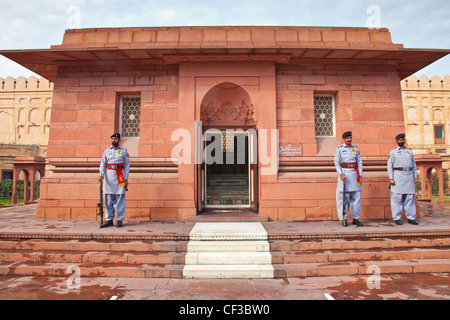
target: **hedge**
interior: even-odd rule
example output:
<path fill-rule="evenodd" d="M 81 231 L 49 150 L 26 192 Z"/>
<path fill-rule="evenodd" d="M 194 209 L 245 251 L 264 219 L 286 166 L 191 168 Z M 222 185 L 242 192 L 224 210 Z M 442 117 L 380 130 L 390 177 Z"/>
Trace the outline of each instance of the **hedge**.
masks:
<path fill-rule="evenodd" d="M 0 198 L 11 198 L 12 194 L 12 188 L 13 184 L 12 180 L 4 180 L 0 181 Z M 22 199 L 24 194 L 24 180 L 17 180 L 17 185 L 18 199 Z M 40 180 L 36 180 L 35 183 L 35 190 L 34 199 L 38 199 L 40 194 Z"/>

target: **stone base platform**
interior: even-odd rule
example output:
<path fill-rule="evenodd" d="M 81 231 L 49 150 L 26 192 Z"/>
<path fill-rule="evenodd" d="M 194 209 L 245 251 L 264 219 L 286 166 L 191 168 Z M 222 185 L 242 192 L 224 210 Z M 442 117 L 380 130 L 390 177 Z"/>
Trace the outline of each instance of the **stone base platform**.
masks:
<path fill-rule="evenodd" d="M 81 221 L 39 220 L 35 218 L 36 205 L 21 206 L 0 209 L 0 275 L 26 275 L 71 276 L 75 267 L 83 277 L 181 278 L 274 278 L 349 275 L 369 275 L 376 271 L 382 274 L 450 272 L 450 235 L 449 206 L 434 203 L 421 206 L 420 226 L 411 225 L 406 222 L 400 227 L 389 221 L 377 220 L 363 221 L 364 227 L 350 226 L 344 229 L 338 221 L 306 222 L 187 222 L 141 222 L 125 221 L 123 228 L 110 227 L 99 230 L 99 223 Z"/>

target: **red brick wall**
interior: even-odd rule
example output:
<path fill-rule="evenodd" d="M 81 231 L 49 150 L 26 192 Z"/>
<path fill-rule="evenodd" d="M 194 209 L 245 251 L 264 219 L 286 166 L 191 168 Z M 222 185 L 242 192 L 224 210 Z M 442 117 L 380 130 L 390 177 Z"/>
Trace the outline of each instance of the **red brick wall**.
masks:
<path fill-rule="evenodd" d="M 43 180 L 41 186 L 41 196 L 38 209 L 38 216 L 47 218 L 70 219 L 96 219 L 96 205 L 99 199 L 98 166 L 104 150 L 110 143 L 110 137 L 118 128 L 117 112 L 120 94 L 141 94 L 141 116 L 140 137 L 137 150 L 130 150 L 132 166 L 140 161 L 170 161 L 171 151 L 174 144 L 171 140 L 172 130 L 178 128 L 178 65 L 156 65 L 150 66 L 140 65 L 135 67 L 131 66 L 112 66 L 98 67 L 86 66 L 66 67 L 60 70 L 55 84 L 48 151 L 49 163 L 57 166 L 58 172 L 54 173 Z M 185 220 L 188 215 L 195 214 L 192 185 L 179 184 L 176 173 L 150 171 L 140 165 L 137 173 L 130 172 L 126 215 L 126 219 L 163 220 Z M 96 166 L 84 168 L 88 163 Z"/>
<path fill-rule="evenodd" d="M 280 143 L 298 143 L 303 144 L 304 156 L 316 156 L 314 121 L 314 93 L 327 93 L 334 94 L 336 98 L 336 135 L 341 143 L 340 137 L 343 132 L 351 130 L 354 136 L 354 142 L 359 148 L 362 155 L 367 156 L 386 156 L 392 148 L 393 137 L 400 132 L 404 132 L 404 123 L 400 80 L 394 68 L 388 65 L 383 61 L 377 64 L 372 61 L 358 62 L 352 64 L 350 60 L 344 63 L 339 59 L 318 60 L 303 61 L 297 65 L 277 65 L 277 124 L 280 130 Z"/>
<path fill-rule="evenodd" d="M 377 62 L 372 61 L 354 62 L 350 60 L 312 59 L 299 61 L 295 64 L 277 65 L 276 79 L 277 89 L 277 125 L 279 129 L 280 144 L 301 144 L 303 148 L 303 157 L 280 157 L 281 165 L 300 167 L 299 162 L 309 160 L 311 165 L 321 165 L 325 162 L 331 163 L 324 169 L 317 169 L 314 173 L 303 170 L 288 172 L 279 171 L 277 184 L 264 184 L 260 191 L 261 203 L 260 212 L 275 220 L 336 220 L 336 190 L 337 174 L 332 163 L 335 149 L 324 156 L 317 156 L 317 148 L 314 123 L 314 94 L 333 94 L 335 98 L 336 146 L 342 143 L 341 134 L 350 129 L 353 133 L 353 143 L 359 147 L 366 169 L 368 164 L 375 161 L 381 167 L 365 171 L 363 177 L 362 219 L 373 218 L 390 218 L 390 207 L 387 174 L 384 167 L 390 150 L 394 147 L 394 136 L 404 131 L 404 124 L 400 80 L 394 68 L 383 61 Z"/>
<path fill-rule="evenodd" d="M 132 161 L 169 160 L 174 142 L 170 141 L 172 131 L 179 127 L 179 85 L 178 65 L 139 65 L 135 67 L 108 66 L 102 67 L 82 66 L 61 68 L 55 83 L 48 154 L 49 162 L 67 168 L 44 179 L 41 185 L 41 198 L 38 210 L 38 216 L 49 218 L 80 219 L 94 219 L 98 197 L 97 169 L 73 169 L 73 162 L 83 165 L 93 163 L 97 166 L 104 149 L 109 145 L 111 133 L 117 130 L 116 112 L 118 93 L 141 93 L 141 134 L 136 154 L 131 154 Z M 393 136 L 404 130 L 402 102 L 399 79 L 393 67 L 384 62 L 320 59 L 293 60 L 291 64 L 276 64 L 276 116 L 281 144 L 302 144 L 303 157 L 280 157 L 280 163 L 299 162 L 312 159 L 317 164 L 331 160 L 335 150 L 328 155 L 318 157 L 314 126 L 314 93 L 333 93 L 336 98 L 336 143 L 341 143 L 341 133 L 350 129 L 354 134 L 354 143 L 359 147 L 365 163 L 375 160 L 380 163 L 386 160 L 388 153 L 393 147 Z M 337 175 L 333 166 L 325 170 L 314 172 L 280 172 L 275 181 L 262 177 L 260 181 L 260 213 L 274 220 L 298 220 L 337 219 L 335 197 Z M 130 174 L 130 185 L 127 197 L 127 219 L 162 220 L 186 220 L 189 215 L 195 215 L 194 185 L 189 182 L 180 182 L 176 173 L 142 171 Z M 388 218 L 390 214 L 389 196 L 386 171 L 382 168 L 364 172 L 362 218 Z"/>
<path fill-rule="evenodd" d="M 59 72 L 55 83 L 48 154 L 49 159 L 63 157 L 73 157 L 78 158 L 101 157 L 105 148 L 110 142 L 110 136 L 117 128 L 115 121 L 116 110 L 119 106 L 118 95 L 136 93 L 141 95 L 141 136 L 139 144 L 139 157 L 170 157 L 171 144 L 169 131 L 177 127 L 178 101 L 178 66 L 174 66 L 140 66 L 138 71 L 109 67 L 102 68 L 82 67 L 65 68 Z"/>

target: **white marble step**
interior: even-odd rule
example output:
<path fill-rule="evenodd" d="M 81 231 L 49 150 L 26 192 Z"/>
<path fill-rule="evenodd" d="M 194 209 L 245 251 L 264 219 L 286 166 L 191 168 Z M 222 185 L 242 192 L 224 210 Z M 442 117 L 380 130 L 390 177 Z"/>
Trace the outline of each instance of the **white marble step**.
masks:
<path fill-rule="evenodd" d="M 194 225 L 189 235 L 190 239 L 187 245 L 187 252 L 185 258 L 185 265 L 183 271 L 183 278 L 200 278 L 204 279 L 211 278 L 274 278 L 274 272 L 267 233 L 260 222 L 199 222 Z"/>
<path fill-rule="evenodd" d="M 213 240 L 266 240 L 268 239 L 267 233 L 263 226 L 260 222 L 200 222 L 195 224 L 189 235 L 190 240 L 206 241 Z"/>
<path fill-rule="evenodd" d="M 270 252 L 270 247 L 268 241 L 189 241 L 187 247 L 187 252 Z"/>
<path fill-rule="evenodd" d="M 253 265 L 185 265 L 183 272 L 183 278 L 196 278 L 200 279 L 213 278 L 219 279 L 228 278 L 274 278 L 274 270 L 272 265 L 259 265 L 255 264 Z"/>
<path fill-rule="evenodd" d="M 272 262 L 272 258 L 270 252 L 188 252 L 185 256 L 185 265 L 236 265 L 263 264 L 270 265 Z"/>

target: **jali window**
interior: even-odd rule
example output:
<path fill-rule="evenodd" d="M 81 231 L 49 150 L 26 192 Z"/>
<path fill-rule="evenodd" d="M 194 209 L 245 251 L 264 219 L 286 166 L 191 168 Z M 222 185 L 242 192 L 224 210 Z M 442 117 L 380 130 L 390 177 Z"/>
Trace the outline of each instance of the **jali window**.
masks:
<path fill-rule="evenodd" d="M 141 100 L 140 96 L 122 96 L 121 99 L 121 119 L 120 117 L 121 136 L 124 138 L 139 138 L 140 134 L 140 118 L 141 104 Z"/>
<path fill-rule="evenodd" d="M 315 127 L 315 131 L 316 137 L 335 137 L 335 118 L 334 97 L 325 95 L 314 95 L 314 109 Z"/>

